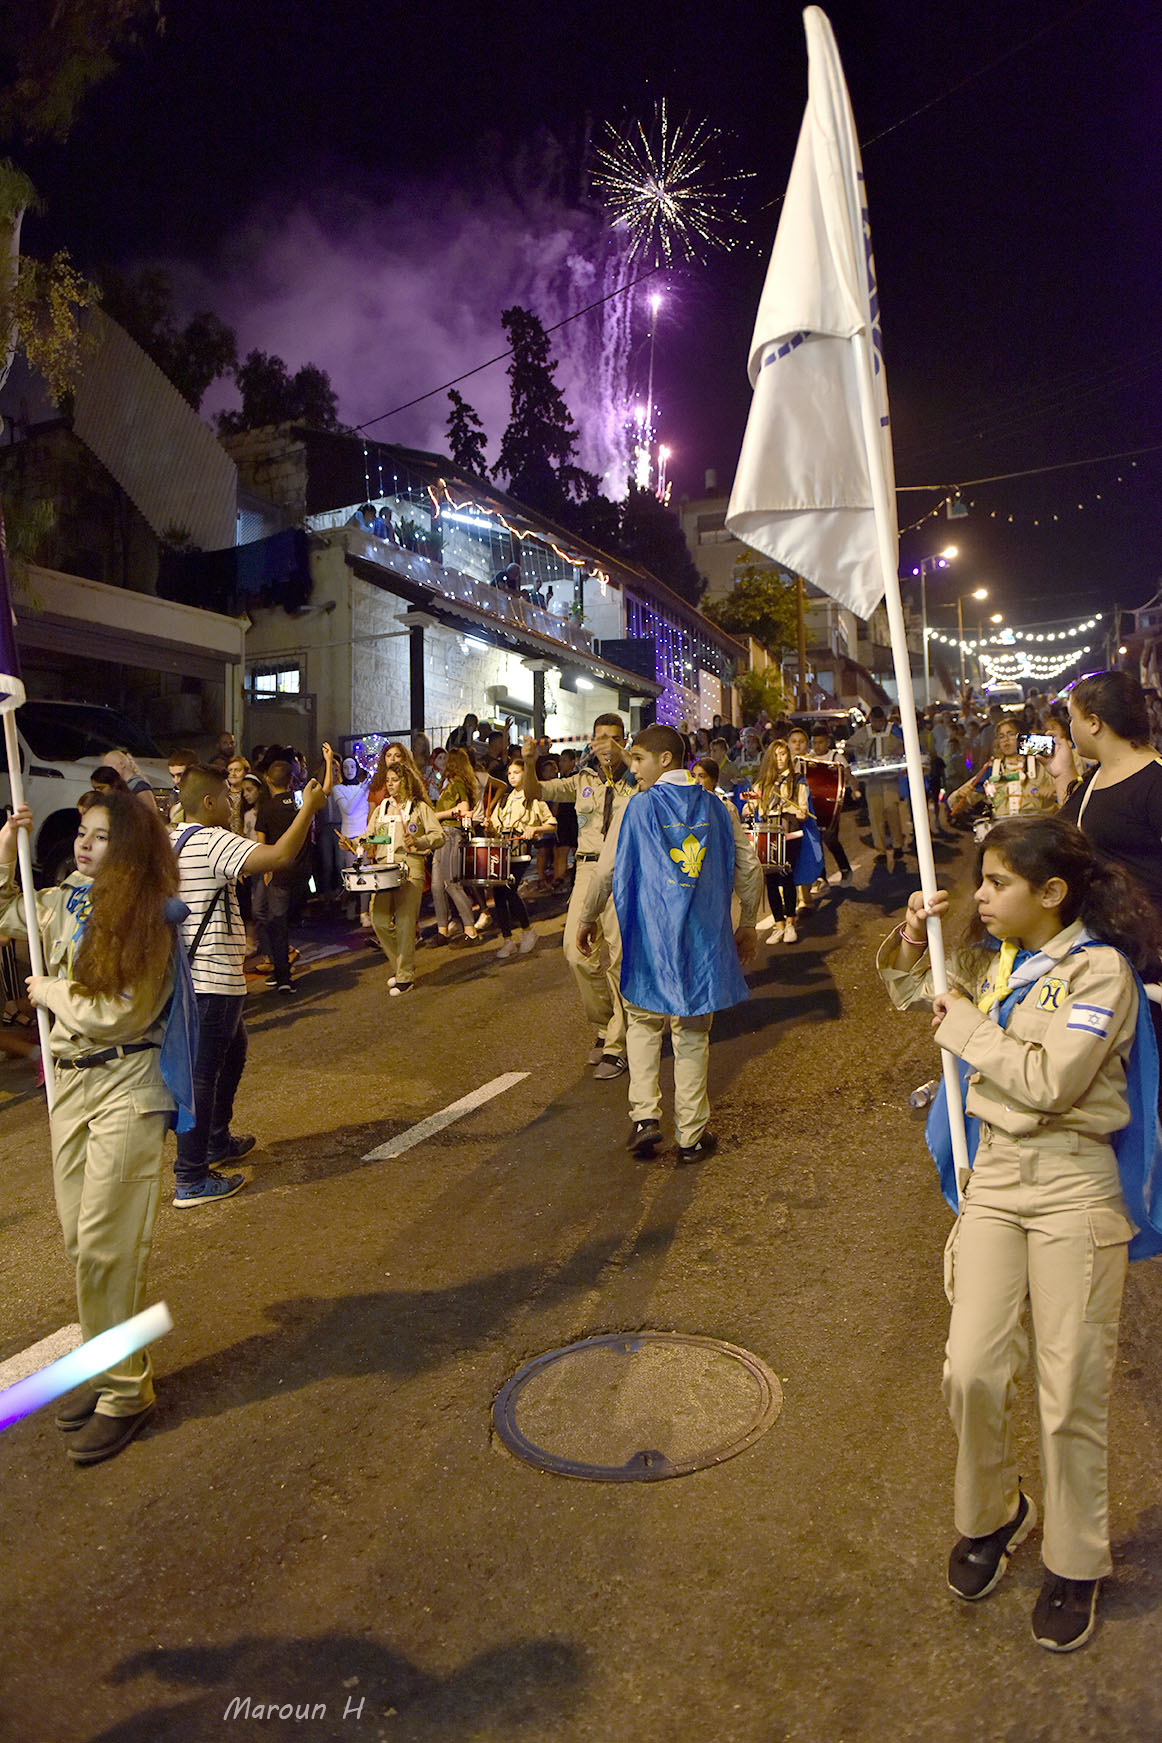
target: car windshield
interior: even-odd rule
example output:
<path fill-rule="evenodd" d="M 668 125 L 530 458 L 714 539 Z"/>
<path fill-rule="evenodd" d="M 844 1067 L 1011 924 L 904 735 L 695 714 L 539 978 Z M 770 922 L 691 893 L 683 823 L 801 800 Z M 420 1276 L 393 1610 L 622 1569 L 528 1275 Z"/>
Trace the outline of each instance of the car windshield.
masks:
<path fill-rule="evenodd" d="M 148 734 L 138 725 L 114 710 L 93 705 L 33 701 L 26 703 L 17 710 L 17 721 L 33 757 L 49 762 L 72 761 L 91 756 L 102 757 L 109 749 L 124 748 L 134 756 L 158 758 L 160 753 Z"/>

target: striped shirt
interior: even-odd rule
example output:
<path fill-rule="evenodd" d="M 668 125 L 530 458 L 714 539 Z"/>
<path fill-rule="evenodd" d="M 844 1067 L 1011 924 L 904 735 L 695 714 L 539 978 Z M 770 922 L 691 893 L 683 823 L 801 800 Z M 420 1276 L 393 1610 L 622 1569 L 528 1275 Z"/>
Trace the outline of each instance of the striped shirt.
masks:
<path fill-rule="evenodd" d="M 221 827 L 199 827 L 190 833 L 178 857 L 181 898 L 192 911 L 181 927 L 183 942 L 188 952 L 209 905 L 214 902 L 213 912 L 191 964 L 195 993 L 245 997 L 246 936 L 237 897 L 236 881 L 257 843 Z M 172 831 L 175 847 L 183 832 L 183 828 Z"/>

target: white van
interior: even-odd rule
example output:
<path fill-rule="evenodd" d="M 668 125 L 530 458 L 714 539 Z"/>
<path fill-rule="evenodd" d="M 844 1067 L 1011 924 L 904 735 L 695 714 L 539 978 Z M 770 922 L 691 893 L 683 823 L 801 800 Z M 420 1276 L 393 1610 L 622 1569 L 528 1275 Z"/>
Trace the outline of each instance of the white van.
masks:
<path fill-rule="evenodd" d="M 143 729 L 113 709 L 91 704 L 30 699 L 15 712 L 25 798 L 34 816 L 32 843 L 33 863 L 43 884 L 57 884 L 73 867 L 73 844 L 78 823 L 77 800 L 91 787 L 91 773 L 105 761 L 108 751 L 121 747 L 132 754 L 144 778 L 152 784 L 162 817 L 168 817 L 173 798 L 167 763 Z M 11 808 L 11 794 L 7 763 L 0 763 L 0 808 Z"/>
<path fill-rule="evenodd" d="M 999 681 L 985 686 L 983 695 L 986 706 L 998 705 L 1006 709 L 1019 709 L 1024 705 L 1025 699 L 1024 691 L 1019 683 Z"/>

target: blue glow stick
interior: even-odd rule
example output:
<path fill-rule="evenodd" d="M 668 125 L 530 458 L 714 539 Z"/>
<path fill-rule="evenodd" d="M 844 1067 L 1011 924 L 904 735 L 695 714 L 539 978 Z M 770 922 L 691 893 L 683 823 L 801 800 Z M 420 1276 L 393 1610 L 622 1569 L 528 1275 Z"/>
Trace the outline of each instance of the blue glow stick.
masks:
<path fill-rule="evenodd" d="M 117 1363 L 172 1330 L 173 1322 L 167 1305 L 161 1301 L 119 1325 L 99 1334 L 37 1372 L 27 1376 L 0 1392 L 0 1431 L 78 1386 L 115 1367 Z"/>

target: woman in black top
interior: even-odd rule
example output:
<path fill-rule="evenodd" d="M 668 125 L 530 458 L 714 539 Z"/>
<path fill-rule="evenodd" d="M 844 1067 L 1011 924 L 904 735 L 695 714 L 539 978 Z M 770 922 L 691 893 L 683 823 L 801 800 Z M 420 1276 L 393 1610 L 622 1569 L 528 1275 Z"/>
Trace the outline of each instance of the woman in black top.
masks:
<path fill-rule="evenodd" d="M 1150 743 L 1147 704 L 1141 686 L 1130 674 L 1120 671 L 1103 671 L 1082 677 L 1070 690 L 1068 709 L 1074 745 L 1081 756 L 1096 760 L 1096 766 L 1067 799 L 1059 814 L 1078 824 L 1094 846 L 1121 864 L 1138 879 L 1162 914 L 1162 763 Z"/>

